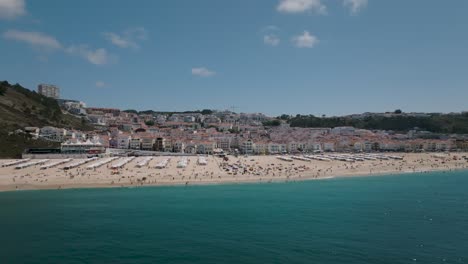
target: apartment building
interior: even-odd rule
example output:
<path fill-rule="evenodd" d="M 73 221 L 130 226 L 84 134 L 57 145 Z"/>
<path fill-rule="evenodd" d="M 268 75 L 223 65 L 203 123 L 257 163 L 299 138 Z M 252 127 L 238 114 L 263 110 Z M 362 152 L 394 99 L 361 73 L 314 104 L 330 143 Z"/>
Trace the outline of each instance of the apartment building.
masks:
<path fill-rule="evenodd" d="M 59 99 L 60 97 L 60 89 L 58 86 L 50 84 L 39 84 L 38 87 L 38 93 L 47 97 L 55 99 Z"/>
<path fill-rule="evenodd" d="M 117 148 L 122 149 L 128 149 L 130 145 L 131 136 L 127 134 L 122 134 L 117 137 Z"/>
<path fill-rule="evenodd" d="M 146 150 L 150 151 L 154 150 L 155 140 L 155 138 L 151 136 L 142 136 L 141 139 L 141 148 L 142 150 Z"/>
<path fill-rule="evenodd" d="M 129 144 L 129 148 L 132 149 L 138 150 L 141 149 L 141 138 L 138 136 L 133 136 L 130 140 Z"/>

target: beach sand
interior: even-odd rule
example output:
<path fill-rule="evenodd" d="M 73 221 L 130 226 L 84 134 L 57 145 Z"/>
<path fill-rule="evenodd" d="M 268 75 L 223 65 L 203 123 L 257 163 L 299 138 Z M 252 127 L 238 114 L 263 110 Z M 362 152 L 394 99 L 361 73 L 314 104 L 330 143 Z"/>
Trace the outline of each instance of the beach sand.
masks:
<path fill-rule="evenodd" d="M 117 171 L 110 168 L 114 164 L 124 158 L 117 159 L 96 169 L 88 169 L 86 167 L 99 161 L 97 160 L 69 170 L 64 170 L 63 167 L 70 162 L 55 167 L 42 170 L 40 165 L 15 170 L 15 166 L 7 167 L 0 167 L 0 191 L 44 189 L 79 188 L 110 187 L 127 187 L 150 186 L 237 183 L 276 182 L 323 179 L 335 177 L 364 176 L 411 173 L 418 172 L 441 171 L 468 169 L 468 161 L 460 158 L 467 153 L 456 153 L 444 154 L 445 158 L 429 153 L 394 153 L 390 155 L 401 156 L 403 160 L 371 160 L 351 162 L 341 161 L 307 161 L 295 160 L 291 162 L 279 160 L 276 156 L 228 156 L 229 160 L 225 162 L 222 158 L 211 156 L 206 157 L 207 165 L 197 165 L 198 156 L 187 156 L 188 164 L 186 168 L 178 168 L 177 163 L 183 157 L 154 157 L 146 166 L 139 168 L 135 165 L 144 157 L 136 158 Z M 171 158 L 166 168 L 160 169 L 155 168 L 156 164 L 167 158 Z M 1 165 L 12 160 L 0 160 Z M 237 171 L 231 170 L 233 166 L 238 167 Z M 57 160 L 50 160 L 46 164 L 54 162 Z"/>

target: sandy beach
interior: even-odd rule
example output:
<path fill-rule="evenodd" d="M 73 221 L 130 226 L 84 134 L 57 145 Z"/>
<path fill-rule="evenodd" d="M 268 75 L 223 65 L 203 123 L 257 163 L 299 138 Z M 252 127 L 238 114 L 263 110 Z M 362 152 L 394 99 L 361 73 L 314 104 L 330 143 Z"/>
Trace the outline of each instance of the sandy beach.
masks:
<path fill-rule="evenodd" d="M 467 153 L 451 153 L 445 154 L 423 153 L 396 153 L 390 155 L 401 157 L 401 160 L 389 159 L 383 159 L 356 161 L 352 162 L 335 160 L 328 161 L 312 160 L 286 160 L 282 160 L 275 156 L 229 156 L 228 162 L 219 157 L 209 156 L 201 158 L 196 156 L 178 157 L 167 157 L 163 156 L 150 158 L 143 157 L 131 158 L 107 158 L 95 159 L 74 168 L 63 169 L 71 164 L 83 163 L 83 160 L 50 160 L 22 168 L 15 167 L 29 162 L 36 162 L 40 160 L 27 161 L 19 164 L 0 168 L 0 191 L 73 188 L 114 187 L 127 187 L 150 186 L 237 183 L 270 182 L 277 182 L 322 179 L 337 177 L 364 176 L 436 171 L 446 171 L 468 169 L 468 161 L 462 158 Z M 0 164 L 7 164 L 16 160 L 1 160 Z M 206 164 L 199 163 L 206 160 Z"/>

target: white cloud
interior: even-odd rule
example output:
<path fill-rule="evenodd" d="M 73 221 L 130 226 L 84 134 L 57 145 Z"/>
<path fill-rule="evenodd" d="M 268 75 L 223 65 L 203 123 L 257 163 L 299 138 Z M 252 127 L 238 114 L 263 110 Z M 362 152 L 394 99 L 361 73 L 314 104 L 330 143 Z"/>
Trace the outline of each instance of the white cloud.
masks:
<path fill-rule="evenodd" d="M 136 45 L 136 44 L 132 42 L 132 43 L 127 40 L 124 39 L 119 35 L 115 33 L 103 33 L 104 37 L 110 41 L 113 44 L 117 46 L 122 48 L 126 48 L 131 46 Z"/>
<path fill-rule="evenodd" d="M 317 37 L 311 34 L 307 31 L 304 31 L 302 35 L 295 36 L 293 39 L 293 42 L 296 47 L 301 48 L 313 48 L 317 43 L 318 45 L 319 40 Z"/>
<path fill-rule="evenodd" d="M 277 36 L 273 34 L 266 34 L 268 35 L 264 35 L 264 43 L 267 45 L 274 46 L 278 46 L 280 42 L 280 38 Z"/>
<path fill-rule="evenodd" d="M 204 77 L 208 77 L 212 76 L 216 74 L 216 72 L 210 70 L 204 67 L 199 67 L 195 68 L 192 68 L 191 73 L 192 71 L 192 75 Z"/>
<path fill-rule="evenodd" d="M 14 30 L 7 30 L 3 35 L 5 39 L 13 40 L 27 43 L 35 47 L 50 49 L 61 49 L 62 47 L 58 40 L 53 37 L 40 32 L 30 32 Z"/>
<path fill-rule="evenodd" d="M 25 1 L 23 0 L 0 0 L 0 19 L 12 19 L 25 14 L 26 13 L 25 6 Z"/>
<path fill-rule="evenodd" d="M 96 87 L 101 88 L 105 87 L 106 86 L 105 82 L 101 81 L 97 81 L 95 84 Z"/>
<path fill-rule="evenodd" d="M 112 58 L 109 54 L 106 49 L 100 48 L 95 50 L 91 49 L 86 45 L 74 45 L 66 49 L 67 52 L 71 54 L 75 54 L 80 56 L 84 58 L 90 62 L 91 63 L 97 65 L 102 65 L 107 64 L 111 62 Z"/>
<path fill-rule="evenodd" d="M 137 49 L 140 47 L 138 43 L 147 39 L 148 34 L 145 28 L 141 27 L 137 27 L 139 28 L 134 28 L 125 30 L 124 32 L 120 33 L 107 32 L 103 33 L 103 36 L 114 45 L 119 47 L 122 48 L 128 48 Z"/>
<path fill-rule="evenodd" d="M 3 38 L 8 40 L 12 40 L 26 43 L 30 45 L 34 48 L 41 53 L 39 56 L 43 61 L 45 57 L 44 53 L 52 51 L 60 51 L 65 53 L 78 55 L 84 58 L 93 64 L 97 65 L 101 65 L 109 63 L 114 61 L 116 57 L 109 54 L 106 49 L 101 48 L 93 50 L 86 45 L 72 45 L 66 48 L 55 37 L 39 32 L 31 32 L 15 30 L 9 30 L 3 33 Z"/>
<path fill-rule="evenodd" d="M 327 10 L 326 6 L 323 4 L 321 0 L 280 0 L 280 3 L 278 4 L 277 9 L 279 12 L 288 13 L 300 13 L 308 11 L 313 11 L 319 14 L 326 14 Z"/>
<path fill-rule="evenodd" d="M 360 10 L 366 7 L 368 3 L 368 0 L 344 0 L 343 3 L 344 6 L 349 8 L 351 13 L 353 14 L 357 14 Z"/>

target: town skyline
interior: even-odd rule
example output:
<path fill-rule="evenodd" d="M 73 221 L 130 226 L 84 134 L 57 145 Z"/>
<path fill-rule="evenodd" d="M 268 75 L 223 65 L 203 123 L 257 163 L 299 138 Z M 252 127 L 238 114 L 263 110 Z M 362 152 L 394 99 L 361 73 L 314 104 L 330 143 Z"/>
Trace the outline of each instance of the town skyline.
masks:
<path fill-rule="evenodd" d="M 468 0 L 121 0 L 0 0 L 0 198 L 2 235 L 0 257 L 3 263 L 221 263 L 225 264 L 290 263 L 468 263 L 466 245 L 468 234 L 468 103 Z"/>
<path fill-rule="evenodd" d="M 355 113 L 391 111 L 400 108 L 408 112 L 452 112 L 463 111 L 465 106 L 464 98 L 468 97 L 466 70 L 468 66 L 466 62 L 468 37 L 461 26 L 468 22 L 464 12 L 468 7 L 468 3 L 459 0 L 443 6 L 438 0 L 396 1 L 348 0 L 311 0 L 223 1 L 206 0 L 194 2 L 176 1 L 141 1 L 136 5 L 123 1 L 114 1 L 111 7 L 106 2 L 84 1 L 69 3 L 53 2 L 53 8 L 46 8 L 48 1 L 3 0 L 0 5 L 0 53 L 5 62 L 0 65 L 3 78 L 34 90 L 38 83 L 53 83 L 63 88 L 63 98 L 73 98 L 84 101 L 91 105 L 125 109 L 182 111 L 188 109 L 225 109 L 235 105 L 241 112 L 260 112 L 272 115 L 306 113 L 317 115 L 342 115 Z"/>

